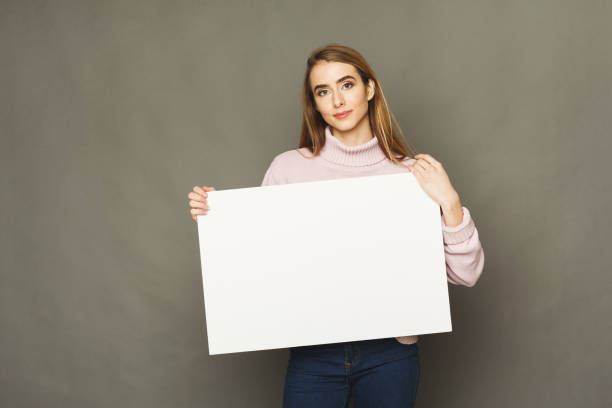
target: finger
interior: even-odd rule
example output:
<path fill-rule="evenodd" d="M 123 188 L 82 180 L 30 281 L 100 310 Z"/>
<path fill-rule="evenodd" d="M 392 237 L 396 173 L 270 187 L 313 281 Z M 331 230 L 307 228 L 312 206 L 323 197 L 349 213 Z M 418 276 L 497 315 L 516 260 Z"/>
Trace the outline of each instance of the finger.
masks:
<path fill-rule="evenodd" d="M 430 165 L 434 167 L 437 166 L 436 163 L 437 162 L 431 155 L 424 153 L 420 153 L 414 156 L 414 157 L 419 159 L 420 160 L 425 162 Z"/>
<path fill-rule="evenodd" d="M 208 212 L 208 210 L 204 209 L 200 209 L 194 208 L 190 210 L 190 213 L 193 215 L 206 215 Z"/>
<path fill-rule="evenodd" d="M 417 156 L 422 159 L 425 160 L 434 167 L 438 168 L 442 166 L 442 164 L 430 155 L 428 154 L 418 154 L 414 157 L 418 157 Z"/>
<path fill-rule="evenodd" d="M 207 202 L 195 201 L 197 200 L 191 200 L 189 203 L 190 207 L 195 208 L 202 208 L 209 209 Z"/>
<path fill-rule="evenodd" d="M 192 214 L 191 219 L 192 217 L 193 221 L 197 223 L 197 216 L 200 215 L 207 215 L 205 214 Z"/>
<path fill-rule="evenodd" d="M 193 191 L 205 197 L 207 196 L 207 192 L 212 191 L 216 191 L 214 187 L 209 187 L 205 186 L 199 187 L 200 186 L 195 186 L 193 189 Z"/>
<path fill-rule="evenodd" d="M 188 194 L 188 198 L 191 199 L 205 202 L 207 199 L 207 195 L 206 192 L 204 196 L 195 192 L 191 192 Z"/>
<path fill-rule="evenodd" d="M 419 159 L 415 164 L 415 166 L 417 166 L 423 170 L 424 171 L 425 171 L 432 167 L 431 166 L 428 162 L 422 159 Z"/>
<path fill-rule="evenodd" d="M 193 191 L 203 196 L 207 195 L 206 194 L 206 193 L 201 187 L 197 186 L 196 185 L 193 189 Z"/>

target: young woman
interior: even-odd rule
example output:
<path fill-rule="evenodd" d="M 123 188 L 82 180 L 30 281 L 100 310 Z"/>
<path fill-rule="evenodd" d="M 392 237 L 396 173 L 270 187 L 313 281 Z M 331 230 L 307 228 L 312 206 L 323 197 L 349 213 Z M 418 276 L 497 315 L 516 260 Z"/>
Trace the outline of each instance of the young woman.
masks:
<path fill-rule="evenodd" d="M 276 155 L 265 173 L 262 185 L 268 185 L 395 173 L 411 171 L 425 192 L 440 205 L 447 278 L 451 283 L 470 287 L 475 285 L 484 267 L 484 254 L 474 222 L 467 208 L 462 205 L 459 197 L 441 163 L 428 154 L 408 155 L 415 150 L 407 143 L 410 153 L 400 139 L 401 131 L 387 104 L 378 78 L 364 58 L 356 51 L 346 46 L 331 44 L 315 50 L 308 59 L 302 92 L 303 121 L 299 148 Z M 283 407 L 335 407 L 348 406 L 348 401 L 353 398 L 355 407 L 413 407 L 419 380 L 419 356 L 416 336 L 399 337 L 299 347 L 291 347 L 285 382 L 283 400 Z M 189 194 L 192 219 L 208 213 L 207 194 L 214 187 L 195 187 Z"/>

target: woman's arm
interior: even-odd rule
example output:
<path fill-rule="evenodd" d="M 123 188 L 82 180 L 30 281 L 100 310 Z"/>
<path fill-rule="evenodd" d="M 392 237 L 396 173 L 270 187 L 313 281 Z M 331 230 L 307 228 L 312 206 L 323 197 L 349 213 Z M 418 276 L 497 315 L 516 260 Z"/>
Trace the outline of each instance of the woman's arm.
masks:
<path fill-rule="evenodd" d="M 463 214 L 462 219 L 460 224 L 452 227 L 447 226 L 443 214 L 441 218 L 447 277 L 449 282 L 458 285 L 473 287 L 480 277 L 484 267 L 484 251 L 480 242 L 478 232 L 469 211 L 466 207 L 462 206 Z"/>
<path fill-rule="evenodd" d="M 425 192 L 437 203 L 441 206 L 442 226 L 447 276 L 450 283 L 471 287 L 475 285 L 481 274 L 484 267 L 484 252 L 480 242 L 476 228 L 467 208 L 462 206 L 458 195 L 441 163 L 428 154 L 418 154 L 414 156 L 417 160 L 409 164 L 409 168 Z"/>

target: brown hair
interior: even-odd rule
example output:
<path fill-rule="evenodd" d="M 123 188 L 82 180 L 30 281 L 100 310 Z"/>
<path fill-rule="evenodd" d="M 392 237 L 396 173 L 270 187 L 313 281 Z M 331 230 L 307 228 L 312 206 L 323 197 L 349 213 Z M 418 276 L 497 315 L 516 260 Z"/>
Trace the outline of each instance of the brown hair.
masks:
<path fill-rule="evenodd" d="M 412 145 L 406 140 L 407 151 L 399 137 L 405 138 L 395 118 L 389 108 L 385 98 L 379 81 L 375 73 L 362 55 L 350 47 L 339 44 L 328 44 L 313 51 L 307 60 L 307 66 L 304 78 L 302 95 L 303 119 L 301 135 L 299 144 L 300 148 L 306 147 L 314 156 L 318 155 L 325 142 L 325 131 L 326 123 L 320 113 L 315 110 L 314 98 L 310 85 L 310 74 L 313 67 L 320 61 L 349 63 L 354 66 L 358 72 L 364 84 L 368 85 L 368 80 L 372 79 L 375 85 L 375 92 L 373 97 L 368 103 L 368 112 L 370 125 L 378 140 L 379 145 L 387 158 L 398 165 L 404 165 L 400 162 L 406 158 L 411 158 L 417 153 Z"/>

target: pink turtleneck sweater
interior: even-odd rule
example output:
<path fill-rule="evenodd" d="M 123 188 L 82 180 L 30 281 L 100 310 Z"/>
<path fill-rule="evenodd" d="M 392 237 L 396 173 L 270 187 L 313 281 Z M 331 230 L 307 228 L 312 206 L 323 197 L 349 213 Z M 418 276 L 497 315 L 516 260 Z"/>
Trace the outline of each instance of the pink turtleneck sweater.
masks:
<path fill-rule="evenodd" d="M 375 134 L 369 142 L 354 146 L 346 145 L 332 134 L 329 125 L 325 130 L 326 140 L 323 148 L 318 156 L 312 158 L 312 153 L 306 148 L 297 149 L 284 152 L 275 156 L 266 172 L 261 186 L 333 179 L 409 172 L 409 169 L 397 165 L 386 158 Z M 454 284 L 471 287 L 475 285 L 481 274 L 484 266 L 484 254 L 474 222 L 468 209 L 463 205 L 463 218 L 459 225 L 452 227 L 446 226 L 441 211 L 441 224 L 448 281 Z M 403 336 L 395 338 L 401 343 L 406 344 L 416 343 L 418 336 Z M 404 164 L 414 162 L 416 159 L 405 159 Z"/>

